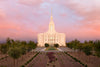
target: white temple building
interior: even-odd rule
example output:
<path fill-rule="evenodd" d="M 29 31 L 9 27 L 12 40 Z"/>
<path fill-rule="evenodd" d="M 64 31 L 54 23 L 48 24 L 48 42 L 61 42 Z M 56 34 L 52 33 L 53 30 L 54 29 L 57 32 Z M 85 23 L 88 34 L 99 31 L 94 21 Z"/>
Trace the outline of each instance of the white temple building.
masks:
<path fill-rule="evenodd" d="M 51 14 L 51 19 L 49 24 L 49 28 L 47 32 L 38 34 L 38 46 L 43 47 L 45 46 L 45 43 L 47 43 L 52 46 L 55 44 L 59 44 L 59 46 L 66 46 L 65 43 L 65 34 L 64 33 L 60 33 L 56 32 L 55 27 L 55 23 L 54 25 L 52 13 Z"/>

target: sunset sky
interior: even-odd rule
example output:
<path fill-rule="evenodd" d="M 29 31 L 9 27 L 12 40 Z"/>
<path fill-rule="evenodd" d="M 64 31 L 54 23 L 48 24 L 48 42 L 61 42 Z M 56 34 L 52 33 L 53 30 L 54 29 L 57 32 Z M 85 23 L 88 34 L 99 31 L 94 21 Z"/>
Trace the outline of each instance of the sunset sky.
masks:
<path fill-rule="evenodd" d="M 93 40 L 100 39 L 100 0 L 0 0 L 0 42 L 5 40 L 8 37 L 15 39 L 24 40 L 32 40 L 36 41 L 37 39 L 37 34 L 40 33 L 46 32 L 48 29 L 48 25 L 50 21 L 50 15 L 51 7 L 53 10 L 53 14 L 54 22 L 56 27 L 56 31 L 59 32 L 65 33 L 66 35 L 66 41 L 70 41 L 77 38 L 77 39 L 81 41 L 88 40 Z"/>

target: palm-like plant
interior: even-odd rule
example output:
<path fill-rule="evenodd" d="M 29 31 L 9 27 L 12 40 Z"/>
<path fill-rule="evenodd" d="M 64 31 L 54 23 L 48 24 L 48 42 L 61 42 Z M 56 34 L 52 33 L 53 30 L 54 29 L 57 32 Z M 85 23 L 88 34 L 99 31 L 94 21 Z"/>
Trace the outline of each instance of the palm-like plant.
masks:
<path fill-rule="evenodd" d="M 8 52 L 8 55 L 14 59 L 14 67 L 15 65 L 15 60 L 19 58 L 21 56 L 21 52 L 19 48 L 15 47 L 14 48 L 10 48 Z"/>
<path fill-rule="evenodd" d="M 22 61 L 23 59 L 23 55 L 27 54 L 26 53 L 26 48 L 23 46 L 20 47 L 20 48 L 22 56 Z"/>
<path fill-rule="evenodd" d="M 8 38 L 7 37 L 6 44 L 10 46 L 9 47 L 11 46 L 11 40 L 12 39 Z"/>

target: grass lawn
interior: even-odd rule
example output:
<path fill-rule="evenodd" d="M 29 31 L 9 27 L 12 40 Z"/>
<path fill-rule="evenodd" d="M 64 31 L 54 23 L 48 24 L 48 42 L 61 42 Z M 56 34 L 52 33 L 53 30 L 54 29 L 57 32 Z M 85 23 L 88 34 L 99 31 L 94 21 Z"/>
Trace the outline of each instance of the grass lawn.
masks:
<path fill-rule="evenodd" d="M 57 48 L 52 46 L 48 47 L 47 46 L 46 50 L 57 50 Z"/>

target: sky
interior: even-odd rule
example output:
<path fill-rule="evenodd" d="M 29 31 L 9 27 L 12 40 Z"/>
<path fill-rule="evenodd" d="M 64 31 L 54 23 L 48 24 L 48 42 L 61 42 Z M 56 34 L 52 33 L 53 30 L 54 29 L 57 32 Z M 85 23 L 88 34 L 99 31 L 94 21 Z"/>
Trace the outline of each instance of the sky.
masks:
<path fill-rule="evenodd" d="M 66 37 L 66 41 L 70 41 L 76 39 L 81 40 L 79 41 L 90 40 L 95 40 L 100 39 L 100 0 L 0 0 L 0 42 L 4 41 L 9 37 L 13 39 L 20 40 L 26 40 L 26 41 L 30 40 L 37 41 L 37 35 L 40 33 L 46 32 L 48 29 L 48 25 L 50 21 L 51 9 L 52 8 L 53 17 L 56 29 L 56 31 L 61 33 L 65 33 Z"/>

